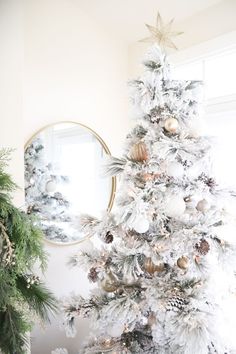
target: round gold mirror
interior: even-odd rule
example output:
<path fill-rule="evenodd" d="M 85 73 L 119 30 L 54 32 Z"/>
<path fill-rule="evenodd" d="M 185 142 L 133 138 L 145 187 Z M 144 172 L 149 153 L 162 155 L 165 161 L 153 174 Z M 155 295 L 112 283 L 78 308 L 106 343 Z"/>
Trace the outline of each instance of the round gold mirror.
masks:
<path fill-rule="evenodd" d="M 73 122 L 61 122 L 46 127 L 37 132 L 27 143 L 25 147 L 25 197 L 27 213 L 35 215 L 47 241 L 61 245 L 70 244 L 80 242 L 84 239 L 85 235 L 78 231 L 78 219 L 80 214 L 87 213 L 99 217 L 106 210 L 110 210 L 112 206 L 115 192 L 116 180 L 110 177 L 104 177 L 103 172 L 104 158 L 111 153 L 107 146 L 100 136 L 91 129 L 81 124 Z"/>

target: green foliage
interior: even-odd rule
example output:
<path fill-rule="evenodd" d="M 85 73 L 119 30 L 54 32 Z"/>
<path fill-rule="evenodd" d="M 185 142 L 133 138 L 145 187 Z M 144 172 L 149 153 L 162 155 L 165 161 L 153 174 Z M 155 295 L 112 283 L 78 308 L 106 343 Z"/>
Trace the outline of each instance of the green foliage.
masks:
<path fill-rule="evenodd" d="M 37 317 L 44 321 L 49 321 L 49 316 L 57 311 L 56 300 L 51 292 L 39 281 L 31 283 L 28 282 L 29 276 L 33 276 L 33 267 L 37 261 L 42 270 L 45 270 L 47 258 L 42 246 L 42 233 L 35 224 L 34 220 L 13 205 L 11 201 L 10 192 L 16 188 L 9 175 L 4 172 L 9 154 L 9 150 L 0 151 L 0 258 L 0 350 L 5 354 L 25 354 L 26 334 L 31 328 L 32 324 L 32 319 Z"/>
<path fill-rule="evenodd" d="M 23 313 L 19 312 L 20 311 L 15 310 L 13 306 L 9 305 L 4 310 L 0 312 L 0 347 L 4 354 L 11 354 L 15 353 L 20 354 L 25 354 L 25 349 L 27 346 L 27 339 L 26 334 L 30 327 L 24 317 Z"/>

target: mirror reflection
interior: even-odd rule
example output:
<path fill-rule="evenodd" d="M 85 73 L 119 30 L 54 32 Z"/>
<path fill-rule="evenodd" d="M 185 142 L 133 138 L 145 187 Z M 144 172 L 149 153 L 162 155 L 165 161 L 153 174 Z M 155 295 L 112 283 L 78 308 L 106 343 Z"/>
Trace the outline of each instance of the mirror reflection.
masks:
<path fill-rule="evenodd" d="M 102 172 L 105 158 L 109 151 L 106 145 L 100 137 L 90 129 L 80 124 L 67 122 L 63 123 L 58 123 L 41 130 L 39 133 L 35 134 L 26 146 L 25 153 L 25 196 L 27 212 L 36 216 L 44 233 L 46 240 L 60 244 L 74 243 L 80 241 L 84 236 L 78 230 L 77 224 L 79 215 L 86 213 L 99 217 L 104 210 L 111 208 L 114 195 L 115 180 L 109 177 L 104 177 Z"/>

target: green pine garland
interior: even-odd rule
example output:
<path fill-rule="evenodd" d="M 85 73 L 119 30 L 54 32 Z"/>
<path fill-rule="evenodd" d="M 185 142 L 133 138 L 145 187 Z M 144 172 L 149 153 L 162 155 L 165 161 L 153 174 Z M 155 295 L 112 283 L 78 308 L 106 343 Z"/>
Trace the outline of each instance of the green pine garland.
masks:
<path fill-rule="evenodd" d="M 48 321 L 51 313 L 55 313 L 57 310 L 56 300 L 53 295 L 33 273 L 33 267 L 35 262 L 39 262 L 42 270 L 45 270 L 46 264 L 46 256 L 42 246 L 42 233 L 35 225 L 33 220 L 25 213 L 17 208 L 12 204 L 10 194 L 16 187 L 8 174 L 4 172 L 9 156 L 9 150 L 0 150 L 0 351 L 5 354 L 25 354 L 27 345 L 27 332 L 31 330 L 33 323 L 32 319 L 37 317 L 44 321 Z"/>

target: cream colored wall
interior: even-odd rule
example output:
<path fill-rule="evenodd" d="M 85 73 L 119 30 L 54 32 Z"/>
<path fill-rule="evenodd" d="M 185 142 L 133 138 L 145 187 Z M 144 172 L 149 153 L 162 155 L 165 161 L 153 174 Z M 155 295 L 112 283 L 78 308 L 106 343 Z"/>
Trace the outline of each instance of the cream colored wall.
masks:
<path fill-rule="evenodd" d="M 24 36 L 25 42 L 23 111 L 24 125 L 24 142 L 37 130 L 50 123 L 66 120 L 78 121 L 90 127 L 100 134 L 114 154 L 119 153 L 129 125 L 127 117 L 127 92 L 126 88 L 127 72 L 127 54 L 126 47 L 95 23 L 81 11 L 74 1 L 62 0 L 43 0 L 39 1 L 26 1 L 25 5 Z M 88 293 L 89 285 L 86 275 L 79 269 L 69 270 L 66 264 L 70 255 L 74 254 L 81 246 L 68 246 L 62 247 L 45 244 L 46 250 L 50 255 L 46 279 L 48 284 L 58 297 L 67 296 L 72 292 L 84 294 Z M 81 342 L 85 338 L 87 331 L 87 326 L 84 322 L 80 322 L 78 336 L 74 339 L 66 339 L 64 331 L 59 331 L 58 323 L 53 322 L 53 326 L 47 326 L 45 331 L 36 328 L 32 335 L 32 354 L 48 354 L 56 347 L 67 347 L 71 354 L 77 353 Z"/>
<path fill-rule="evenodd" d="M 0 128 L 0 147 L 7 147 L 15 149 L 12 154 L 12 159 L 9 166 L 9 171 L 17 184 L 22 187 L 24 178 L 23 169 L 23 136 L 22 113 L 22 70 L 23 48 L 22 19 L 21 5 L 14 0 L 0 1 L 0 119 L 1 123 Z M 22 206 L 23 202 L 23 189 L 19 189 L 14 195 L 14 201 L 17 206 Z"/>
<path fill-rule="evenodd" d="M 193 46 L 197 48 L 197 56 L 207 50 L 208 43 L 213 43 L 209 45 L 213 47 L 213 51 L 216 47 L 220 48 L 221 42 L 224 47 L 225 41 L 228 42 L 235 43 L 233 32 L 236 31 L 236 23 L 235 19 L 236 9 L 236 0 L 224 0 L 216 4 L 203 11 L 198 13 L 179 23 L 174 23 L 173 29 L 185 32 L 180 36 L 173 39 L 179 50 L 178 52 L 171 51 L 169 55 L 173 57 L 173 61 L 178 61 L 180 56 L 185 57 L 185 50 Z M 142 69 L 140 62 L 146 52 L 148 45 L 143 43 L 138 42 L 129 44 L 129 77 L 135 77 L 141 73 Z M 218 41 L 218 37 L 222 37 L 222 40 Z M 217 44 L 215 45 L 214 41 L 216 38 Z M 167 17 L 163 20 L 169 20 Z M 230 37 L 230 32 L 233 35 Z M 207 42 L 204 47 L 204 43 Z M 154 18 L 153 23 L 154 25 Z"/>
<path fill-rule="evenodd" d="M 64 120 L 72 120 L 86 124 L 99 133 L 114 154 L 119 154 L 125 136 L 129 126 L 129 120 L 127 116 L 127 47 L 78 9 L 78 2 L 70 0 L 42 0 L 38 1 L 26 0 L 2 0 L 0 4 L 0 115 L 1 122 L 0 137 L 0 145 L 16 148 L 10 168 L 15 181 L 22 187 L 24 170 L 23 157 L 23 145 L 37 129 L 51 123 Z M 68 259 L 80 246 L 57 247 L 45 243 L 45 248 L 49 255 L 49 266 L 46 275 L 46 282 L 58 297 L 69 295 L 71 291 L 87 294 L 89 286 L 86 276 L 79 270 L 69 270 L 66 264 Z M 87 329 L 85 322 L 81 323 L 77 339 L 66 340 L 64 332 L 59 331 L 58 324 L 54 321 L 52 326 L 47 326 L 44 331 L 37 327 L 32 334 L 32 354 L 50 354 L 53 348 L 66 346 L 71 354 L 78 352 L 80 342 L 84 340 Z M 18 206 L 23 204 L 23 190 L 14 197 Z"/>

